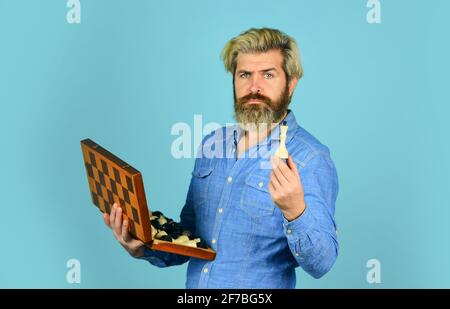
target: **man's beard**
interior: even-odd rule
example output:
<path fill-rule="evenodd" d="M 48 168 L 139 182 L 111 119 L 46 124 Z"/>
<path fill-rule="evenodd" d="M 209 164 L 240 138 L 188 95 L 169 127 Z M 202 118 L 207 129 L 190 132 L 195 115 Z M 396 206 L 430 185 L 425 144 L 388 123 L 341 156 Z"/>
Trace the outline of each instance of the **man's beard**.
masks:
<path fill-rule="evenodd" d="M 234 91 L 234 101 L 235 119 L 245 131 L 265 130 L 264 129 L 270 130 L 272 124 L 280 122 L 285 115 L 291 99 L 289 95 L 289 89 L 287 83 L 283 92 L 277 101 L 273 101 L 269 98 L 258 93 L 254 94 L 250 94 L 240 98 L 236 98 L 235 88 Z M 260 104 L 248 104 L 246 103 L 253 99 L 259 100 Z"/>

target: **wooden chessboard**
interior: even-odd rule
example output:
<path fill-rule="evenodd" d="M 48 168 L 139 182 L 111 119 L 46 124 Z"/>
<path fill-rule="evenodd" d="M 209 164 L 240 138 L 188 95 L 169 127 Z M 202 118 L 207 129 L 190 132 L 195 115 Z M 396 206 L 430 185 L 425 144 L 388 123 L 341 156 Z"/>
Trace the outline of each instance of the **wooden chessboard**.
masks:
<path fill-rule="evenodd" d="M 153 223 L 150 218 L 157 220 L 167 219 L 158 211 L 160 215 L 152 217 L 147 205 L 142 176 L 139 171 L 88 138 L 81 141 L 82 150 L 92 201 L 102 212 L 110 213 L 112 205 L 116 203 L 121 206 L 123 213 L 129 220 L 129 230 L 134 237 L 144 242 L 148 248 L 209 260 L 213 260 L 216 254 L 213 250 L 206 246 L 205 242 L 194 236 L 188 231 L 179 232 L 180 225 L 170 220 L 166 225 Z M 170 234 L 176 224 L 177 234 Z M 158 239 L 159 234 L 165 236 Z"/>

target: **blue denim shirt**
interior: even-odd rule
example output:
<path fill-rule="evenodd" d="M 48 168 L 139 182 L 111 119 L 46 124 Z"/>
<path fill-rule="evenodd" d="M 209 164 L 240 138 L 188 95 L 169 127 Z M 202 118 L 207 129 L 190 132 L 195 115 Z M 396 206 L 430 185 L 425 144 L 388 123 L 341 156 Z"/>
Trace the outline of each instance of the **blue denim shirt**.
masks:
<path fill-rule="evenodd" d="M 242 130 L 238 125 L 225 127 L 215 131 L 206 137 L 203 141 L 196 159 L 186 201 L 180 216 L 183 227 L 193 232 L 206 241 L 211 248 L 217 252 L 216 260 L 209 261 L 168 253 L 146 249 L 144 259 L 159 267 L 178 265 L 189 261 L 186 288 L 294 288 L 296 283 L 295 268 L 299 266 L 316 279 L 329 271 L 337 258 L 338 246 L 334 216 L 336 199 L 338 192 L 338 180 L 335 167 L 330 157 L 329 149 L 298 125 L 291 110 L 285 118 L 289 127 L 286 140 L 286 146 L 299 171 L 307 207 L 301 216 L 289 223 L 283 216 L 280 210 L 272 200 L 267 186 L 270 180 L 270 155 L 279 147 L 280 126 L 275 127 L 267 138 L 238 158 L 234 153 Z"/>

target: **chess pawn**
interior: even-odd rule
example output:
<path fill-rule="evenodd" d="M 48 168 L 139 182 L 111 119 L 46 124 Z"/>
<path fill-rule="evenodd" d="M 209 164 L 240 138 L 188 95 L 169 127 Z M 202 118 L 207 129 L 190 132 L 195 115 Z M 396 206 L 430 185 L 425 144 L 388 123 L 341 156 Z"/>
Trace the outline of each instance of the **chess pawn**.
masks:
<path fill-rule="evenodd" d="M 288 159 L 288 151 L 285 144 L 286 142 L 286 138 L 288 127 L 285 122 L 284 121 L 282 125 L 280 125 L 280 143 L 279 147 L 276 152 L 275 155 L 282 159 Z"/>

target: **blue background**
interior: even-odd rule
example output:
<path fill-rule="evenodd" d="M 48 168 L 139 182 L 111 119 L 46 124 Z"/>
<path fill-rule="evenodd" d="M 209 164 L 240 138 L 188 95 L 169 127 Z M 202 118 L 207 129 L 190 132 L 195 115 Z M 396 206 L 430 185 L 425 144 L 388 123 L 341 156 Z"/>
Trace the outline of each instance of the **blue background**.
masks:
<path fill-rule="evenodd" d="M 449 208 L 448 198 L 450 167 L 448 71 L 450 48 L 448 37 L 450 2 L 445 0 L 423 1 L 382 1 L 382 24 L 367 24 L 366 0 L 338 1 L 205 1 L 131 1 L 81 0 L 81 25 L 66 22 L 66 1 L 36 1 L 0 0 L 0 120 L 2 176 L 0 180 L 2 220 L 1 224 L 0 287 L 55 287 L 59 288 L 136 287 L 184 288 L 186 265 L 161 269 L 131 258 L 115 241 L 90 200 L 79 141 L 89 136 L 142 171 L 150 208 L 177 219 L 186 194 L 194 159 L 173 159 L 170 146 L 176 137 L 169 132 L 173 124 L 183 121 L 193 127 L 194 114 L 202 114 L 204 123 L 217 122 L 223 125 L 233 121 L 231 77 L 224 71 L 219 55 L 227 40 L 248 28 L 266 26 L 279 28 L 297 39 L 302 53 L 305 75 L 298 86 L 291 106 L 300 124 L 330 147 L 339 173 L 340 187 L 336 213 L 341 253 L 332 271 L 320 280 L 314 280 L 298 268 L 298 287 L 414 288 L 429 287 L 450 287 Z M 66 263 L 71 257 L 81 261 L 81 284 L 67 284 Z M 381 284 L 368 284 L 366 262 L 373 257 L 381 262 Z"/>

